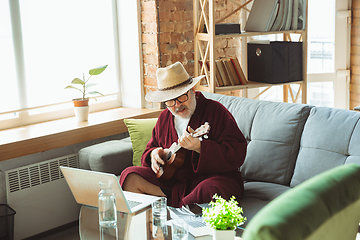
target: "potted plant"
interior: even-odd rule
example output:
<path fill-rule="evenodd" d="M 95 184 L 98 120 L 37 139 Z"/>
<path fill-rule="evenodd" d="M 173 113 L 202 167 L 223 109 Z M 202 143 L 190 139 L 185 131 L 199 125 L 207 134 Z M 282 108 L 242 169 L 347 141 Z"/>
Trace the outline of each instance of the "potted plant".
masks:
<path fill-rule="evenodd" d="M 215 198 L 215 202 L 210 202 L 210 208 L 204 208 L 202 212 L 204 221 L 213 229 L 213 239 L 222 240 L 230 239 L 233 240 L 235 236 L 235 231 L 236 227 L 240 225 L 246 221 L 246 217 L 242 216 L 243 211 L 241 207 L 238 206 L 238 202 L 236 201 L 234 196 L 231 197 L 229 201 L 227 201 L 220 196 L 219 197 L 216 193 L 213 197 L 214 200 Z"/>
<path fill-rule="evenodd" d="M 81 98 L 77 98 L 73 99 L 75 115 L 79 121 L 87 121 L 88 118 L 89 108 L 88 104 L 89 100 L 88 95 L 94 95 L 98 94 L 104 96 L 103 94 L 97 91 L 89 91 L 89 88 L 96 85 L 96 83 L 89 83 L 89 81 L 93 75 L 98 75 L 102 73 L 107 67 L 109 65 L 105 65 L 92 69 L 89 70 L 89 76 L 86 80 L 85 78 L 85 74 L 83 74 L 83 79 L 78 78 L 74 78 L 71 83 L 71 85 L 66 86 L 65 89 L 75 89 L 81 92 L 82 96 Z"/>

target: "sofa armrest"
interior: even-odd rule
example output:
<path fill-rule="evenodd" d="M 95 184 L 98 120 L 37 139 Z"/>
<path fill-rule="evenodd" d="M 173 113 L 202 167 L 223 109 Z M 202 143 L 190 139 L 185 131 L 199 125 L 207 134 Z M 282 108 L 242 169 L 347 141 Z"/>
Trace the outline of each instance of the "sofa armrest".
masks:
<path fill-rule="evenodd" d="M 133 156 L 132 145 L 129 137 L 119 140 L 113 140 L 104 142 L 80 149 L 79 154 L 79 158 L 80 168 L 85 169 L 101 172 L 112 173 L 118 176 L 127 167 L 132 165 L 132 160 Z"/>

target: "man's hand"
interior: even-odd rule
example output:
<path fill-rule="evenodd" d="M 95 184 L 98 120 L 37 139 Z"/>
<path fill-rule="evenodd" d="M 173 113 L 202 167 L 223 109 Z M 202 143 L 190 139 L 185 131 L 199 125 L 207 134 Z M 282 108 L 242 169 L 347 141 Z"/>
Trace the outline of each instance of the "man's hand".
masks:
<path fill-rule="evenodd" d="M 159 147 L 151 151 L 151 167 L 155 174 L 158 174 L 158 172 L 162 171 L 162 167 L 165 163 L 166 159 L 167 161 L 168 155 L 170 151 L 168 149 L 164 149 L 161 147 Z M 172 160 L 176 157 L 176 154 L 172 154 L 169 160 L 171 161 Z"/>
<path fill-rule="evenodd" d="M 190 132 L 185 131 L 182 137 L 179 138 L 178 142 L 180 146 L 186 149 L 195 151 L 199 153 L 200 155 L 201 147 L 201 141 L 197 138 L 192 137 L 192 133 L 194 133 L 194 130 L 190 127 L 188 125 L 188 131 Z"/>

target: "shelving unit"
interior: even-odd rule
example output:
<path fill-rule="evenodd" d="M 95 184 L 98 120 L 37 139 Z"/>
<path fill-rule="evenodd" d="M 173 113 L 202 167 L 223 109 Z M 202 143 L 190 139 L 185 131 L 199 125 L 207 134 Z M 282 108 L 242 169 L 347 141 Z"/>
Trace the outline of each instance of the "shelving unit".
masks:
<path fill-rule="evenodd" d="M 214 6 L 214 0 L 193 0 L 194 20 L 194 54 L 195 76 L 205 75 L 207 85 L 202 85 L 198 84 L 197 89 L 210 92 L 217 93 L 236 90 L 245 90 L 247 95 L 247 89 L 266 87 L 266 89 L 253 98 L 258 97 L 273 86 L 283 86 L 283 101 L 287 103 L 288 99 L 289 93 L 293 102 L 297 102 L 301 92 L 302 103 L 306 103 L 307 95 L 306 96 L 307 82 L 306 76 L 307 72 L 307 30 L 294 30 L 270 32 L 243 32 L 239 34 L 215 35 L 215 23 L 220 23 L 237 11 L 247 11 L 246 6 L 254 0 L 249 0 L 244 3 L 240 3 L 238 7 L 233 11 L 215 22 L 214 15 L 215 11 Z M 283 34 L 284 37 L 284 41 L 291 41 L 290 36 L 291 33 L 300 34 L 303 44 L 303 81 L 278 84 L 272 84 L 248 81 L 250 82 L 246 85 L 238 85 L 217 87 L 214 80 L 215 72 L 215 43 L 218 39 L 229 38 L 241 38 L 241 65 L 247 78 L 247 46 L 248 38 L 253 36 L 279 34 Z M 299 85 L 296 96 L 293 95 L 291 84 Z M 209 60 L 210 68 L 208 72 L 204 63 L 201 67 L 199 61 L 205 62 Z M 241 27 L 245 26 L 246 18 L 248 14 L 242 14 L 242 22 Z M 208 30 L 206 33 L 201 32 L 205 25 Z M 306 15 L 306 24 L 307 22 L 307 13 Z"/>

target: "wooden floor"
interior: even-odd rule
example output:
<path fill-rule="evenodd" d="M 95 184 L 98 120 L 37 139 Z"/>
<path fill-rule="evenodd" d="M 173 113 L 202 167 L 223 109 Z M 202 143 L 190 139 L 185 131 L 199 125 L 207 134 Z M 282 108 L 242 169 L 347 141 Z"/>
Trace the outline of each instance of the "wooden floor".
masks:
<path fill-rule="evenodd" d="M 74 240 L 78 240 L 80 239 L 79 232 L 79 227 L 78 222 L 73 222 L 55 229 L 36 235 L 32 237 L 26 238 L 25 240 Z"/>

